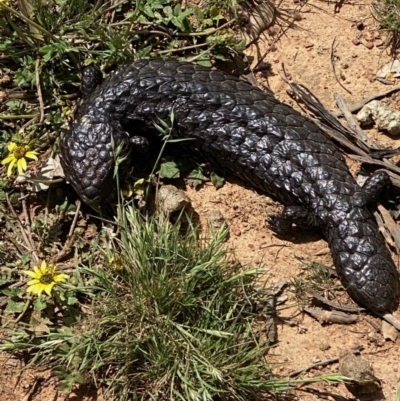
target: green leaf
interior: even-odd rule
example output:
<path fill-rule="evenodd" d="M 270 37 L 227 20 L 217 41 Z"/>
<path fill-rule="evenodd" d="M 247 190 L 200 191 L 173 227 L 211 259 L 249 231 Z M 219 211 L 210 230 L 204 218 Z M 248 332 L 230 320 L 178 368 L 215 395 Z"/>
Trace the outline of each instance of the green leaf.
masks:
<path fill-rule="evenodd" d="M 224 178 L 221 177 L 216 174 L 217 173 L 212 172 L 210 176 L 212 182 L 216 189 L 217 189 L 221 188 L 224 184 Z"/>
<path fill-rule="evenodd" d="M 216 18 L 220 16 L 220 11 L 218 7 L 216 6 L 212 6 L 210 9 L 210 13 L 213 18 Z"/>
<path fill-rule="evenodd" d="M 45 309 L 47 305 L 46 302 L 46 298 L 42 295 L 39 297 L 33 302 L 34 310 L 39 311 L 41 311 Z"/>
<path fill-rule="evenodd" d="M 229 59 L 223 54 L 219 53 L 215 53 L 214 55 L 216 59 L 223 61 L 229 61 Z"/>
<path fill-rule="evenodd" d="M 176 6 L 174 8 L 173 13 L 175 16 L 179 16 L 182 12 L 182 10 L 180 4 L 176 4 Z"/>
<path fill-rule="evenodd" d="M 39 47 L 39 53 L 43 55 L 48 54 L 48 53 L 53 51 L 53 45 L 48 45 L 44 46 L 43 45 L 40 49 Z"/>
<path fill-rule="evenodd" d="M 24 253 L 22 256 L 21 260 L 23 264 L 24 265 L 28 265 L 30 261 L 31 257 L 31 254 L 27 253 Z"/>
<path fill-rule="evenodd" d="M 88 58 L 84 60 L 84 65 L 87 66 L 95 63 L 95 59 L 91 58 Z"/>
<path fill-rule="evenodd" d="M 14 288 L 4 289 L 3 288 L 2 293 L 7 296 L 12 297 L 22 298 L 22 295 L 24 291 L 20 289 L 13 287 Z"/>
<path fill-rule="evenodd" d="M 179 178 L 180 176 L 180 171 L 174 161 L 169 161 L 161 163 L 160 168 L 158 172 L 160 178 Z"/>
<path fill-rule="evenodd" d="M 10 299 L 7 304 L 5 311 L 9 313 L 20 313 L 23 311 L 25 304 L 25 302 L 17 302 L 11 299 Z"/>
<path fill-rule="evenodd" d="M 138 53 L 138 58 L 143 58 L 149 56 L 149 54 L 150 54 L 152 50 L 152 46 L 151 45 L 144 48 L 139 52 Z"/>
<path fill-rule="evenodd" d="M 77 303 L 78 301 L 79 300 L 75 297 L 73 296 L 69 296 L 71 297 L 68 297 L 67 302 L 68 305 L 73 305 Z"/>
<path fill-rule="evenodd" d="M 146 4 L 144 8 L 144 11 L 146 15 L 152 18 L 154 18 L 154 15 L 152 6 L 148 4 Z"/>
<path fill-rule="evenodd" d="M 208 67 L 212 67 L 212 64 L 210 60 L 197 60 L 197 64 L 201 65 L 202 66 Z"/>
<path fill-rule="evenodd" d="M 192 186 L 193 188 L 197 188 L 198 186 L 202 184 L 203 174 L 202 170 L 198 168 L 199 169 L 194 169 L 189 173 L 187 181 L 188 181 L 188 185 Z"/>
<path fill-rule="evenodd" d="M 246 44 L 246 39 L 241 40 L 239 43 L 238 43 L 233 46 L 234 50 L 237 52 L 241 52 L 245 50 Z"/>
<path fill-rule="evenodd" d="M 171 7 L 172 6 L 167 6 L 165 7 L 164 7 L 163 11 L 166 16 L 170 18 L 173 16 L 173 11 Z"/>

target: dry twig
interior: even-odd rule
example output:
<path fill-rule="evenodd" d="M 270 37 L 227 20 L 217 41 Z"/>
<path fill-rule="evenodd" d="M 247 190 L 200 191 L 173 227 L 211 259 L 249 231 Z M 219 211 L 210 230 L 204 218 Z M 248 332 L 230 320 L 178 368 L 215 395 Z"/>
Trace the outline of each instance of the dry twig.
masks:
<path fill-rule="evenodd" d="M 344 90 L 350 94 L 352 94 L 350 90 L 349 90 L 342 84 L 337 76 L 335 65 L 335 56 L 334 51 L 335 53 L 335 47 L 336 37 L 335 37 L 332 42 L 331 49 L 331 54 L 330 59 L 332 68 L 335 78 L 338 83 Z"/>
<path fill-rule="evenodd" d="M 357 313 L 357 314 L 363 311 L 363 309 L 358 307 L 345 305 L 341 305 L 336 302 L 329 300 L 310 289 L 306 291 L 313 297 L 313 298 L 322 303 L 336 310 L 349 313 Z"/>
<path fill-rule="evenodd" d="M 32 246 L 31 241 L 28 237 L 23 226 L 16 213 L 10 201 L 8 194 L 6 193 L 5 195 L 7 203 L 11 211 L 11 212 L 17 223 L 20 228 L 21 233 L 27 247 L 32 254 L 33 257 L 35 261 L 35 263 L 39 263 L 39 258 L 37 254 L 35 249 Z"/>
<path fill-rule="evenodd" d="M 348 124 L 350 129 L 359 137 L 359 139 L 363 141 L 373 148 L 376 148 L 361 128 L 359 127 L 350 111 L 347 106 L 342 96 L 338 94 L 334 94 L 334 98 L 335 100 L 337 105 L 342 112 Z"/>
<path fill-rule="evenodd" d="M 35 68 L 36 82 L 37 90 L 37 94 L 40 110 L 40 122 L 43 122 L 45 117 L 44 105 L 41 88 L 40 81 L 40 58 L 36 58 Z"/>
<path fill-rule="evenodd" d="M 36 246 L 34 241 L 32 237 L 31 227 L 31 223 L 27 206 L 26 201 L 26 195 L 25 197 L 23 193 L 21 190 L 21 195 L 20 199 L 22 204 L 24 217 L 25 217 L 25 225 L 27 233 L 28 233 L 27 238 L 29 239 L 31 246 L 31 247 L 36 253 Z"/>
<path fill-rule="evenodd" d="M 365 105 L 371 101 L 374 100 L 387 96 L 395 92 L 400 90 L 400 86 L 398 86 L 390 89 L 386 91 L 375 94 L 361 100 L 352 104 L 348 105 L 348 110 L 352 113 L 358 111 Z M 335 111 L 331 112 L 332 116 L 339 117 L 343 116 L 343 112 L 341 110 L 339 111 Z"/>
<path fill-rule="evenodd" d="M 321 322 L 328 323 L 347 324 L 351 324 L 358 321 L 358 317 L 349 315 L 345 313 L 338 311 L 328 311 L 324 309 L 315 307 L 307 307 L 303 310 L 317 320 Z"/>
<path fill-rule="evenodd" d="M 77 202 L 77 206 L 74 217 L 73 221 L 71 224 L 70 230 L 68 234 L 67 239 L 64 245 L 59 253 L 55 256 L 51 258 L 49 264 L 55 264 L 61 260 L 69 251 L 72 245 L 75 238 L 74 232 L 79 214 L 81 206 L 81 202 L 79 199 Z"/>
<path fill-rule="evenodd" d="M 400 321 L 391 314 L 385 314 L 380 316 L 389 323 L 399 331 L 400 331 Z"/>
<path fill-rule="evenodd" d="M 327 360 L 318 362 L 311 365 L 307 367 L 306 368 L 291 372 L 288 377 L 296 377 L 313 369 L 318 367 L 325 366 L 330 365 L 328 364 L 338 363 L 339 361 L 339 357 L 335 357 Z M 364 348 L 362 345 L 361 345 L 354 347 L 351 351 L 352 353 L 356 355 L 360 353 Z"/>

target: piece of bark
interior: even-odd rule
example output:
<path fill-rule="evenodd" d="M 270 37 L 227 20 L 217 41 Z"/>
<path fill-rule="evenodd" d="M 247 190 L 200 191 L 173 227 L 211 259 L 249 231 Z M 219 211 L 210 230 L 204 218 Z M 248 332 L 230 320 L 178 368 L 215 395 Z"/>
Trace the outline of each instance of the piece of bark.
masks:
<path fill-rule="evenodd" d="M 348 108 L 352 113 L 360 110 L 365 105 L 371 101 L 374 100 L 387 96 L 395 92 L 400 90 L 400 86 L 398 86 L 390 89 L 386 91 L 372 95 L 366 98 L 352 104 L 348 105 Z M 343 116 L 343 113 L 340 109 L 339 111 L 334 111 L 330 113 L 335 117 L 339 117 Z"/>
<path fill-rule="evenodd" d="M 400 229 L 399 227 L 390 214 L 382 205 L 378 205 L 378 210 L 380 213 L 383 219 L 385 226 L 389 231 L 390 233 L 393 238 L 396 245 L 397 254 L 399 254 L 400 244 Z"/>
<path fill-rule="evenodd" d="M 358 318 L 355 316 L 351 316 L 345 313 L 338 311 L 328 311 L 321 308 L 313 307 L 304 308 L 304 311 L 322 323 L 351 324 L 357 322 Z"/>
<path fill-rule="evenodd" d="M 359 313 L 364 310 L 360 308 L 359 308 L 355 306 L 341 305 L 336 302 L 329 300 L 326 298 L 311 290 L 307 290 L 308 293 L 316 300 L 336 310 L 349 313 Z"/>

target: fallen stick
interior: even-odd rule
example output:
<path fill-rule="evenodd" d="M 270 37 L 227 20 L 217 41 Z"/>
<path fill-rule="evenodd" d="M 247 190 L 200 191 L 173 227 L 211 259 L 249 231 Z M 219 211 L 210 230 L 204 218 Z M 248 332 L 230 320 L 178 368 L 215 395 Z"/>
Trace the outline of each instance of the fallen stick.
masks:
<path fill-rule="evenodd" d="M 311 365 L 307 367 L 306 368 L 291 372 L 288 376 L 291 377 L 295 377 L 315 368 L 323 366 L 326 366 L 330 364 L 337 363 L 339 362 L 339 357 L 335 357 L 327 360 L 318 362 Z M 359 346 L 354 347 L 351 351 L 354 355 L 358 355 L 365 348 L 361 345 L 357 345 Z"/>
<path fill-rule="evenodd" d="M 348 106 L 349 111 L 353 113 L 354 112 L 358 111 L 366 104 L 373 100 L 375 100 L 386 96 L 392 93 L 400 90 L 400 86 L 398 86 L 390 89 L 384 92 L 378 93 L 370 96 L 357 102 L 353 103 L 349 105 Z M 343 116 L 343 112 L 341 110 L 337 111 L 331 112 L 332 116 L 339 117 Z"/>
<path fill-rule="evenodd" d="M 400 331 L 400 321 L 391 314 L 385 314 L 380 316 L 389 323 L 399 331 Z"/>
<path fill-rule="evenodd" d="M 363 311 L 363 309 L 358 307 L 338 304 L 337 302 L 331 301 L 312 290 L 308 290 L 307 292 L 316 300 L 336 310 L 349 313 L 357 313 L 357 314 Z"/>
<path fill-rule="evenodd" d="M 391 215 L 382 205 L 378 205 L 378 209 L 384 221 L 385 228 L 387 228 L 393 238 L 396 245 L 397 250 L 397 254 L 399 254 L 400 244 L 400 229 L 396 222 L 394 220 Z"/>
<path fill-rule="evenodd" d="M 357 135 L 359 139 L 363 141 L 373 148 L 377 148 L 376 147 L 371 141 L 361 128 L 360 128 L 356 122 L 354 117 L 350 111 L 343 98 L 343 97 L 338 94 L 334 94 L 334 98 L 335 100 L 337 105 L 342 112 L 348 124 L 350 129 Z"/>
<path fill-rule="evenodd" d="M 349 324 L 354 323 L 358 321 L 358 316 L 351 316 L 345 313 L 338 311 L 328 311 L 324 309 L 316 307 L 308 307 L 303 310 L 320 322 L 326 323 Z"/>

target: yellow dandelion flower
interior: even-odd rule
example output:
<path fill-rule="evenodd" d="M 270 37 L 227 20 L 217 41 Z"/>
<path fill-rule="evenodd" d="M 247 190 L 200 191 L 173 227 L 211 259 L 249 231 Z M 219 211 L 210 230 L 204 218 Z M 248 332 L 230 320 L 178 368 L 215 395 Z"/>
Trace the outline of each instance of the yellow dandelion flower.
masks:
<path fill-rule="evenodd" d="M 125 262 L 123 257 L 119 256 L 114 256 L 116 257 L 111 257 L 108 262 L 110 266 L 111 267 L 116 270 L 119 271 L 124 269 L 124 266 Z"/>
<path fill-rule="evenodd" d="M 5 165 L 9 164 L 7 171 L 7 176 L 11 176 L 14 166 L 16 166 L 20 175 L 27 169 L 27 163 L 26 158 L 36 160 L 38 160 L 37 156 L 35 151 L 30 151 L 26 145 L 19 145 L 11 141 L 8 146 L 9 154 L 5 159 L 1 161 L 1 164 Z"/>
<path fill-rule="evenodd" d="M 43 260 L 40 267 L 36 266 L 33 267 L 33 271 L 24 271 L 25 274 L 33 278 L 33 279 L 27 282 L 28 287 L 27 291 L 40 296 L 44 290 L 50 297 L 53 288 L 56 283 L 64 281 L 70 277 L 66 274 L 55 274 L 56 265 L 49 265 Z"/>

